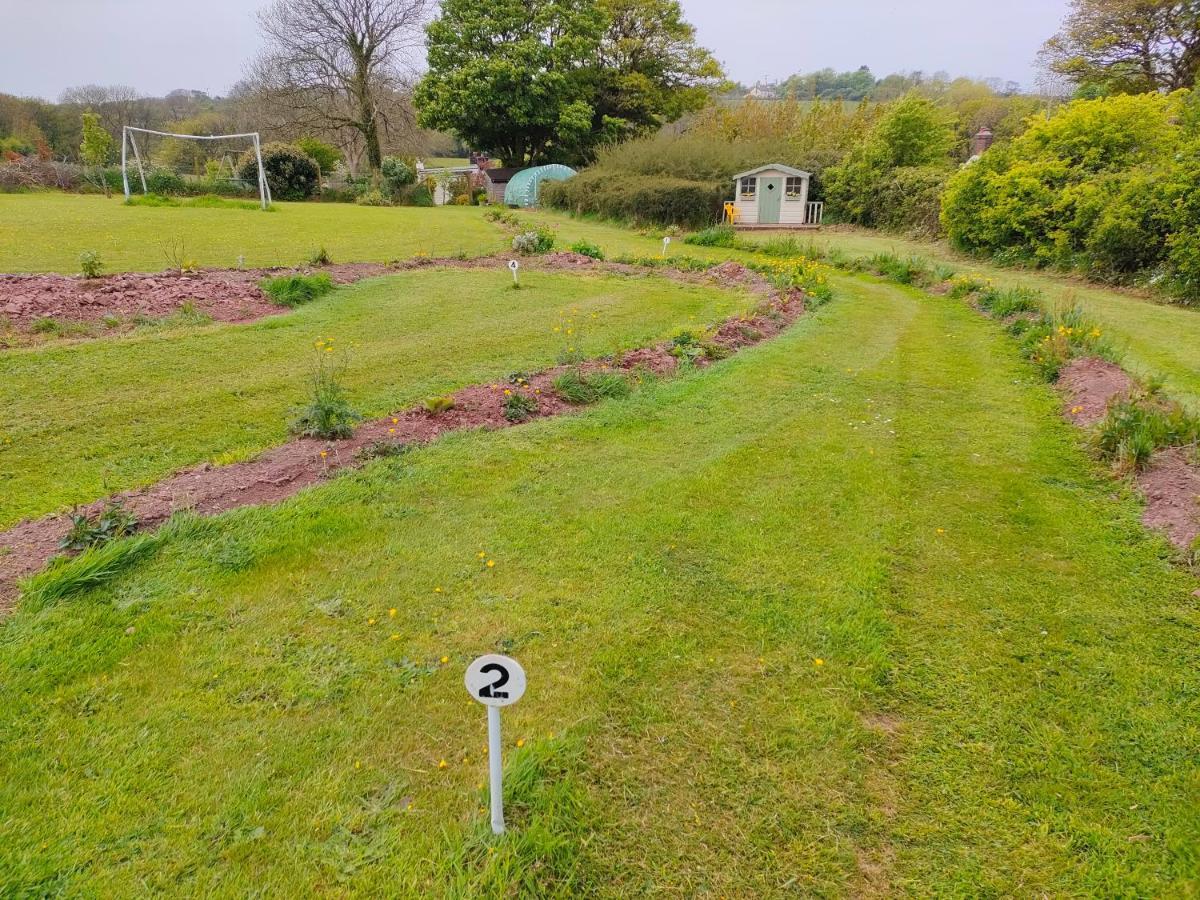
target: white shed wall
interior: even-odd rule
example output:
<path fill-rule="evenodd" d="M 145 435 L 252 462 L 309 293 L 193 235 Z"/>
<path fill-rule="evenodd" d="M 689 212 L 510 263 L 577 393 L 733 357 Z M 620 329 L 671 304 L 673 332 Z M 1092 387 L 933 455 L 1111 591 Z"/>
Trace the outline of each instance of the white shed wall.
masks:
<path fill-rule="evenodd" d="M 805 179 L 802 197 L 795 200 L 789 200 L 785 195 L 781 201 L 780 210 L 780 225 L 804 225 L 810 184 L 810 179 Z M 736 197 L 734 202 L 738 215 L 737 220 L 739 224 L 758 224 L 758 192 L 753 200 L 741 200 L 740 179 L 735 183 Z M 769 178 L 781 178 L 786 188 L 787 173 L 777 170 L 766 170 L 753 177 L 760 179 Z"/>

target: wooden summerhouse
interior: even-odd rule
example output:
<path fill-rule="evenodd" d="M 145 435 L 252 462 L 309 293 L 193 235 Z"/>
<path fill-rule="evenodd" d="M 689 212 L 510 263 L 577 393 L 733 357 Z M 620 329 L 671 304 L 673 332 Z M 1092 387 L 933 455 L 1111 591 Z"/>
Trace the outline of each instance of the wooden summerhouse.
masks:
<path fill-rule="evenodd" d="M 734 200 L 726 205 L 726 220 L 740 228 L 785 229 L 815 228 L 820 226 L 823 215 L 823 203 L 809 201 L 811 173 L 777 163 L 763 166 L 734 176 L 735 189 Z"/>

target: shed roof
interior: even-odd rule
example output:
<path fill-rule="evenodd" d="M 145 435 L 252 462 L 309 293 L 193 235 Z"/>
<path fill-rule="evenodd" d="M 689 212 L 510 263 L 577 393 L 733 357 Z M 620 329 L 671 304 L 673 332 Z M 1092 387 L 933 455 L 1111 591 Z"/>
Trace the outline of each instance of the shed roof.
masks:
<path fill-rule="evenodd" d="M 780 171 L 788 175 L 796 177 L 811 177 L 811 173 L 782 164 L 777 163 L 761 166 L 734 176 L 734 180 L 759 174 L 765 171 Z"/>

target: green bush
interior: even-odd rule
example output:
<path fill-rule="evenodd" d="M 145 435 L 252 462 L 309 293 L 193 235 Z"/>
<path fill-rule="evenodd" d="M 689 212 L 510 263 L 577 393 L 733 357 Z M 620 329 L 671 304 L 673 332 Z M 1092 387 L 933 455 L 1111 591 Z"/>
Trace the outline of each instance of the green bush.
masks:
<path fill-rule="evenodd" d="M 1043 308 L 1042 296 L 1040 292 L 1034 289 L 1022 287 L 1003 289 L 988 286 L 978 294 L 978 305 L 996 318 L 1005 318 L 1022 313 L 1040 312 Z"/>
<path fill-rule="evenodd" d="M 547 228 L 540 227 L 536 229 L 518 234 L 513 238 L 512 247 L 514 251 L 526 255 L 545 253 L 552 249 L 555 243 L 555 233 Z"/>
<path fill-rule="evenodd" d="M 403 187 L 396 193 L 396 203 L 407 206 L 429 208 L 435 206 L 433 196 L 429 188 L 423 184 L 414 184 Z"/>
<path fill-rule="evenodd" d="M 587 214 L 639 223 L 697 228 L 713 223 L 719 218 L 724 200 L 731 188 L 722 183 L 712 183 L 665 176 L 633 175 L 591 168 L 566 181 L 543 184 L 540 198 L 544 205 L 578 214 Z"/>
<path fill-rule="evenodd" d="M 602 249 L 597 245 L 586 240 L 581 240 L 572 244 L 569 249 L 573 252 L 601 261 L 605 260 L 605 255 Z"/>
<path fill-rule="evenodd" d="M 314 137 L 305 136 L 296 141 L 296 147 L 315 162 L 318 166 L 322 174 L 329 175 L 342 158 L 342 152 L 335 147 Z"/>
<path fill-rule="evenodd" d="M 383 191 L 390 197 L 394 199 L 400 195 L 403 188 L 413 185 L 416 181 L 416 173 L 415 164 L 403 159 L 392 156 L 383 157 L 380 170 Z"/>
<path fill-rule="evenodd" d="M 363 206 L 384 207 L 392 205 L 392 201 L 380 190 L 370 190 L 360 194 L 355 200 L 355 204 Z"/>
<path fill-rule="evenodd" d="M 88 549 L 131 534 L 136 530 L 138 523 L 136 516 L 124 507 L 120 501 L 105 503 L 99 511 L 91 515 L 77 512 L 70 514 L 71 526 L 68 532 L 59 543 L 59 549 L 77 551 Z"/>
<path fill-rule="evenodd" d="M 318 188 L 319 173 L 317 163 L 296 147 L 281 143 L 268 143 L 261 148 L 263 167 L 273 199 L 286 201 L 305 200 L 314 195 Z M 257 158 L 253 152 L 247 152 L 241 158 L 238 168 L 239 177 L 247 183 L 258 184 Z"/>
<path fill-rule="evenodd" d="M 260 282 L 260 287 L 276 304 L 293 308 L 318 298 L 332 291 L 334 286 L 329 274 L 318 273 L 311 275 L 289 275 L 266 279 Z"/>

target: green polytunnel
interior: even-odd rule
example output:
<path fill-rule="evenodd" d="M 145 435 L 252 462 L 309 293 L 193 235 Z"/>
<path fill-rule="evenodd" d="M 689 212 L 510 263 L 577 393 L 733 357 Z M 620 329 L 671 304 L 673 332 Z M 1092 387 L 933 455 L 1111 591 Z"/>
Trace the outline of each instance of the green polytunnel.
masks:
<path fill-rule="evenodd" d="M 563 181 L 572 177 L 577 173 L 571 168 L 560 163 L 529 168 L 519 172 L 512 177 L 505 190 L 504 201 L 506 206 L 528 208 L 538 205 L 540 186 L 543 181 Z"/>

